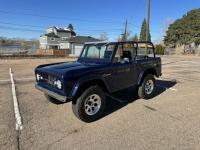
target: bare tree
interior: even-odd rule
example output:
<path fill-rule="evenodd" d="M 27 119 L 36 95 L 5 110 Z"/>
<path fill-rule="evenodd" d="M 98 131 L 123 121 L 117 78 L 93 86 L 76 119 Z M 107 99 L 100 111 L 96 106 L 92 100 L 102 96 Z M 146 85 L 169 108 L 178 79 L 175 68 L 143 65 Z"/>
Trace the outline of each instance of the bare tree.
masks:
<path fill-rule="evenodd" d="M 131 35 L 130 31 L 126 31 L 126 34 L 123 33 L 119 35 L 121 36 L 118 37 L 118 41 L 121 41 L 119 42 L 130 40 L 131 37 L 129 36 Z"/>
<path fill-rule="evenodd" d="M 138 36 L 136 33 L 134 36 L 129 37 L 129 39 L 127 40 L 134 41 L 139 41 Z"/>
<path fill-rule="evenodd" d="M 108 41 L 109 37 L 108 39 L 107 33 L 103 32 L 103 34 L 102 32 L 99 39 L 103 41 Z"/>
<path fill-rule="evenodd" d="M 166 19 L 163 24 L 162 31 L 165 36 L 166 32 L 168 29 L 170 25 L 171 24 L 175 21 L 171 19 Z"/>

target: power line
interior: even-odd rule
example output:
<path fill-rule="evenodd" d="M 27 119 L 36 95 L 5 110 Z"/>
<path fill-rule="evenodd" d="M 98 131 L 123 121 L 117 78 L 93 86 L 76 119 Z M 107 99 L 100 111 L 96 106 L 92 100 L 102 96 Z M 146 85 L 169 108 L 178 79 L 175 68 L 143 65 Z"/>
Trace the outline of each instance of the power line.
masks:
<path fill-rule="evenodd" d="M 65 20 L 65 21 L 67 20 L 84 22 L 91 23 L 91 22 L 96 23 L 102 23 L 111 24 L 115 23 L 120 24 L 123 22 L 121 21 L 101 21 L 103 20 L 99 21 L 99 20 L 88 19 L 72 18 L 59 17 L 53 16 L 43 15 L 28 13 L 16 12 L 12 11 L 0 10 L 0 13 L 6 14 L 17 15 L 29 16 L 36 17 L 51 19 L 61 20 Z M 129 22 L 127 23 L 130 25 L 134 25 L 133 23 Z M 138 27 L 133 26 L 136 28 Z"/>
<path fill-rule="evenodd" d="M 32 32 L 40 33 L 44 32 L 40 30 L 36 30 L 25 28 L 11 27 L 1 26 L 0 24 L 0 30 L 3 30 L 1 29 L 6 30 L 19 31 L 28 32 Z M 87 34 L 88 35 L 93 34 L 93 35 L 101 33 L 102 32 L 95 32 L 97 33 L 91 32 L 76 32 L 78 33 Z M 111 31 L 113 32 L 110 32 L 108 33 L 113 35 L 114 34 L 120 34 L 120 32 L 116 31 Z M 156 35 L 152 35 L 152 38 L 161 38 L 164 36 L 160 35 L 161 36 Z"/>
<path fill-rule="evenodd" d="M 94 34 L 97 33 L 95 34 L 99 33 L 97 34 L 104 33 L 100 31 L 94 32 L 88 31 L 90 32 L 86 31 L 81 31 L 76 33 L 83 33 Z M 121 34 L 121 32 L 119 31 L 111 31 L 107 34 L 112 33 L 116 33 Z"/>
<path fill-rule="evenodd" d="M 42 26 L 30 25 L 24 24 L 20 24 L 8 22 L 4 22 L 0 21 L 0 24 L 4 24 L 18 26 L 23 26 L 28 27 L 41 28 L 42 29 L 47 27 Z"/>
<path fill-rule="evenodd" d="M 0 24 L 0 30 L 4 29 L 5 30 L 15 30 L 16 32 L 16 30 L 20 31 L 24 31 L 35 32 L 41 33 L 44 31 L 38 30 L 37 30 L 25 28 L 12 27 L 2 26 Z"/>
<path fill-rule="evenodd" d="M 120 32 L 124 30 L 122 29 L 106 29 L 104 30 L 105 29 L 100 30 L 102 29 L 98 30 L 97 28 L 97 30 L 93 29 L 95 30 L 91 29 L 86 29 L 82 30 L 84 29 L 80 29 L 78 30 L 88 31 L 92 31 L 97 32 L 95 31 L 99 32 L 97 31 L 102 32 Z"/>
<path fill-rule="evenodd" d="M 41 33 L 42 35 L 43 31 L 42 30 L 38 30 L 34 29 L 26 28 L 13 27 L 3 26 L 0 25 L 0 30 L 6 30 L 19 31 L 28 32 L 26 31 L 30 32 L 34 32 Z M 102 32 L 103 31 L 98 31 L 94 32 L 93 30 L 93 32 L 91 31 L 87 32 L 89 31 L 84 31 L 80 32 L 76 32 L 79 33 L 92 34 L 96 34 L 94 33 L 98 34 Z M 121 31 L 111 31 L 108 33 L 118 33 Z"/>
<path fill-rule="evenodd" d="M 22 27 L 20 26 L 29 27 L 38 28 L 43 29 L 48 27 L 43 26 L 39 26 L 24 24 L 20 24 L 8 22 L 4 22 L 0 21 L 0 24 L 3 24 L 15 26 L 19 26 Z M 96 31 L 103 32 L 110 31 L 108 32 L 113 31 L 120 31 L 123 29 L 117 28 L 103 29 L 80 29 L 79 27 L 79 30 L 90 31 L 94 31 L 95 32 Z"/>
<path fill-rule="evenodd" d="M 59 17 L 53 16 L 43 15 L 28 13 L 17 12 L 11 11 L 0 10 L 0 13 L 8 14 L 17 15 L 30 16 L 35 17 L 46 18 L 50 19 L 65 20 L 72 20 L 84 22 L 89 22 L 89 23 L 93 22 L 100 23 L 106 23 L 110 24 L 115 23 L 123 23 L 120 21 L 104 21 L 100 20 L 102 21 L 89 19 L 72 18 Z"/>
<path fill-rule="evenodd" d="M 13 30 L 28 31 L 42 33 L 46 31 L 43 29 L 47 27 L 43 26 L 30 25 L 26 24 L 20 24 L 9 22 L 4 22 L 0 21 L 0 24 L 13 25 L 10 27 L 4 26 L 0 26 L 2 27 L 1 29 L 9 30 Z M 83 29 L 79 28 L 78 27 L 77 32 L 86 33 L 86 32 L 88 33 L 92 33 L 94 32 L 99 33 L 103 32 L 116 33 L 123 32 L 123 29 L 118 28 L 98 29 L 85 29 L 87 28 Z M 16 27 L 14 26 L 18 26 L 22 27 L 20 26 L 27 27 L 32 27 L 30 28 L 22 28 Z M 33 27 L 39 28 L 42 30 L 34 29 L 33 29 Z M 158 36 L 160 36 L 160 34 L 155 34 Z M 129 31 L 133 32 L 133 30 L 128 31 L 131 32 Z"/>
<path fill-rule="evenodd" d="M 32 25 L 26 24 L 21 24 L 9 22 L 4 22 L 0 21 L 0 24 L 15 26 L 26 27 L 30 27 L 32 28 L 27 28 L 11 27 L 1 26 L 0 25 L 1 29 L 8 30 L 15 30 L 24 31 L 35 32 L 42 33 L 45 31 L 42 31 L 45 28 L 47 28 L 47 26 Z M 16 15 L 32 16 L 35 17 L 45 18 L 54 19 L 65 20 L 68 18 L 60 17 L 51 16 L 35 14 L 28 13 L 16 12 L 10 11 L 0 10 L 0 13 Z M 123 32 L 123 29 L 118 28 L 104 29 L 85 29 L 77 28 L 77 31 L 80 31 L 81 33 L 83 32 L 94 32 L 99 33 L 103 32 L 116 33 Z M 122 22 L 118 21 L 101 21 L 85 19 L 73 18 L 71 18 L 71 20 L 75 20 L 85 22 L 90 22 L 103 23 L 118 23 L 122 24 Z M 127 24 L 131 24 L 131 27 L 137 28 L 132 23 L 128 22 Z M 37 29 L 31 29 L 33 28 L 39 28 Z M 42 30 L 38 30 L 38 29 L 42 29 Z M 82 32 L 81 31 L 81 30 L 84 30 Z M 91 33 L 93 34 L 95 33 Z"/>

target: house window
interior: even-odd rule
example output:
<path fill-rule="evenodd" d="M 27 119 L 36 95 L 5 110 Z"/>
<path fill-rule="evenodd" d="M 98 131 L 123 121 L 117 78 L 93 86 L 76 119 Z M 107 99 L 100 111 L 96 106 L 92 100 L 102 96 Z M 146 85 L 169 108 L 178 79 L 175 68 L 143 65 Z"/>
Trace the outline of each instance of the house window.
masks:
<path fill-rule="evenodd" d="M 53 37 L 50 38 L 51 41 L 55 41 L 55 38 Z"/>
<path fill-rule="evenodd" d="M 66 41 L 68 38 L 69 37 L 62 37 L 62 41 Z"/>

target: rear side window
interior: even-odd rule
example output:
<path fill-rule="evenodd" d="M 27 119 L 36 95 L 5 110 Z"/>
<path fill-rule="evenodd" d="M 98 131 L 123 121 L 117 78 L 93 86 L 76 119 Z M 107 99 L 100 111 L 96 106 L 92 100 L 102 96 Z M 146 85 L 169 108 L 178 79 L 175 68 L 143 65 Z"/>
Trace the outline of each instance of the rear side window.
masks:
<path fill-rule="evenodd" d="M 153 48 L 151 44 L 142 43 L 138 43 L 138 47 L 137 54 L 138 57 L 142 57 L 147 55 L 149 57 L 154 57 L 154 55 Z"/>

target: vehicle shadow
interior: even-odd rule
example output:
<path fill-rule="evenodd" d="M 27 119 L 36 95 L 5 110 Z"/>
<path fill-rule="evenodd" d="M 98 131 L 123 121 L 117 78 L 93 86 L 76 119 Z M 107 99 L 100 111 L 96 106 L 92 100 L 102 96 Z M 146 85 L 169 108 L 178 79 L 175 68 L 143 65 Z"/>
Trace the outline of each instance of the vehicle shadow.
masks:
<path fill-rule="evenodd" d="M 133 87 L 123 90 L 117 92 L 112 94 L 112 96 L 107 96 L 107 101 L 106 99 L 107 104 L 106 105 L 106 109 L 103 117 L 104 117 L 120 109 L 129 104 L 134 102 L 139 99 L 137 95 L 137 89 L 136 87 Z M 163 93 L 164 92 L 168 89 L 176 85 L 177 83 L 176 81 L 160 80 L 156 80 L 156 88 L 154 97 L 156 97 Z"/>

